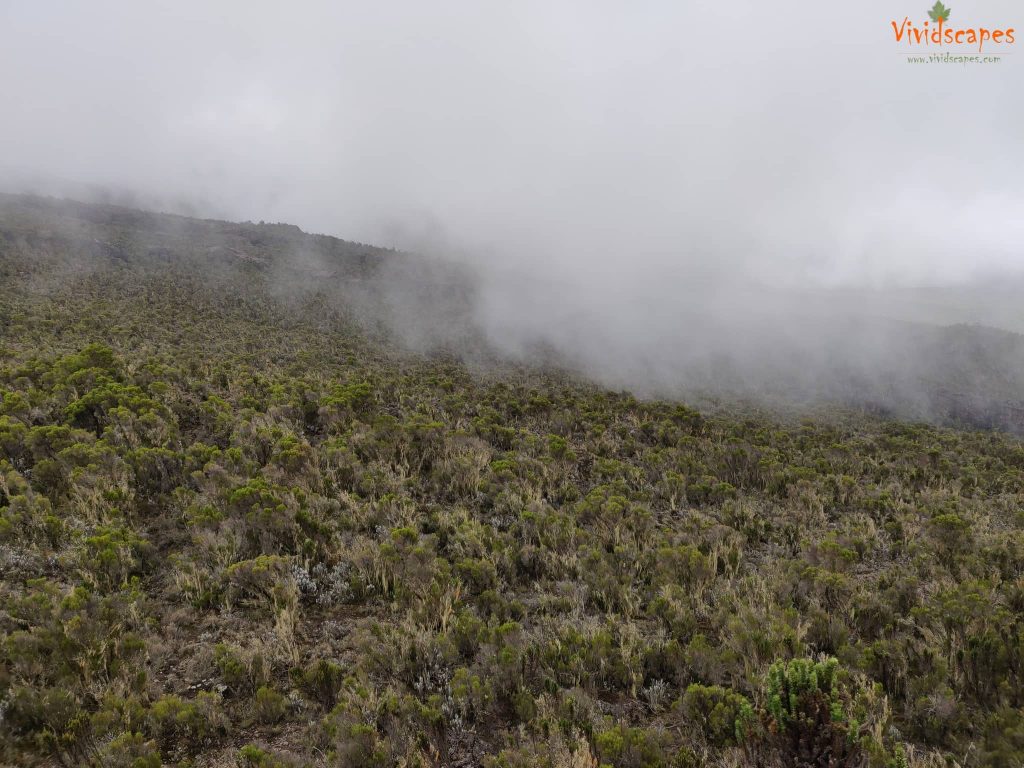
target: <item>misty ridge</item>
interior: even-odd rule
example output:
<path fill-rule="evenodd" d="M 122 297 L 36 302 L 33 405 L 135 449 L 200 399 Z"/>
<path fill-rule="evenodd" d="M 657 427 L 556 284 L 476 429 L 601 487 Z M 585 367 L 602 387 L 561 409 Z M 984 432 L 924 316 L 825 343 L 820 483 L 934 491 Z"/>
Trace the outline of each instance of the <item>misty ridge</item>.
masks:
<path fill-rule="evenodd" d="M 308 234 L 293 225 L 202 220 L 117 206 L 5 194 L 0 200 L 0 241 L 5 264 L 24 291 L 46 292 L 82 274 L 111 269 L 138 277 L 175 274 L 223 297 L 223 302 L 252 302 L 273 309 L 285 324 L 291 314 L 337 316 L 404 353 L 454 356 L 482 375 L 508 364 L 555 369 L 643 397 L 681 399 L 709 408 L 737 401 L 799 414 L 821 406 L 839 405 L 879 415 L 1005 430 L 1024 434 L 1024 339 L 1017 300 L 1024 290 L 1022 279 L 903 289 L 768 287 L 729 273 L 640 270 L 626 277 L 590 272 L 555 276 L 484 260 L 456 248 L 449 254 L 436 242 L 425 242 L 422 251 L 403 251 Z"/>
<path fill-rule="evenodd" d="M 663 4 L 638 12 L 624 6 L 447 4 L 444 8 L 407 3 L 391 8 L 313 2 L 303 14 L 240 4 L 199 24 L 175 6 L 153 9 L 125 5 L 98 24 L 91 8 L 66 8 L 56 15 L 24 3 L 4 8 L 11 110 L 0 126 L 0 188 L 222 220 L 272 220 L 384 247 L 356 245 L 278 225 L 248 226 L 65 206 L 59 226 L 39 210 L 37 232 L 60 231 L 73 241 L 112 243 L 99 210 L 117 218 L 129 259 L 194 269 L 206 285 L 231 286 L 239 270 L 282 307 L 315 297 L 421 354 L 442 349 L 462 359 L 554 366 L 645 397 L 746 399 L 798 408 L 830 401 L 911 418 L 1010 427 L 1020 422 L 1024 278 L 1024 197 L 1016 170 L 1024 160 L 1015 70 L 949 71 L 936 78 L 897 64 L 891 21 L 927 19 L 926 10 L 870 1 L 854 17 L 841 6 L 821 6 L 796 25 L 768 4 Z M 1006 0 L 952 11 L 957 27 L 1008 27 L 1019 8 Z M 110 257 L 94 244 L 76 268 Z M 840 38 L 859 48 L 855 57 L 837 51 Z M 156 39 L 137 31 L 160 27 Z"/>

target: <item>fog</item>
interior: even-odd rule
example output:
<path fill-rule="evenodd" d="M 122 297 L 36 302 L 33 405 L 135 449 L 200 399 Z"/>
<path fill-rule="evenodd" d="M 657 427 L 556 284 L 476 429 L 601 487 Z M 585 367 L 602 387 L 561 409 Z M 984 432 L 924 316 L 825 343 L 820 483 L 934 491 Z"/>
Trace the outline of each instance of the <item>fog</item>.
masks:
<path fill-rule="evenodd" d="M 990 65 L 908 65 L 907 50 L 894 41 L 890 21 L 925 20 L 928 3 L 684 2 L 412 2 L 204 3 L 174 2 L 1 3 L 0 188 L 120 202 L 207 217 L 291 222 L 313 231 L 469 264 L 479 279 L 474 320 L 497 347 L 525 360 L 546 344 L 601 381 L 649 392 L 715 377 L 708 360 L 724 358 L 742 380 L 797 371 L 805 382 L 834 381 L 837 361 L 865 373 L 903 358 L 907 342 L 893 344 L 890 322 L 981 323 L 1024 332 L 1024 143 L 1020 137 L 1024 61 L 1015 44 Z M 1024 27 L 1018 2 L 980 0 L 952 7 L 951 23 L 972 27 Z"/>

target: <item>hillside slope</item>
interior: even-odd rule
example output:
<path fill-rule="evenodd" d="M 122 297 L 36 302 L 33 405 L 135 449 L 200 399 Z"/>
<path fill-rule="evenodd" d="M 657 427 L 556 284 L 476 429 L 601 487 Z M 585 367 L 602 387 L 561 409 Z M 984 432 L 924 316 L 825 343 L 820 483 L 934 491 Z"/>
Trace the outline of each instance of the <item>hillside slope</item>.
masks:
<path fill-rule="evenodd" d="M 564 373 L 505 364 L 463 318 L 474 289 L 455 272 L 409 264 L 411 257 L 269 225 L 237 225 L 11 197 L 0 215 L 0 760 L 9 765 L 118 766 L 665 766 L 734 765 L 1013 766 L 1024 760 L 1024 445 L 1011 435 L 913 424 L 820 405 L 798 418 L 731 406 L 711 411 L 609 391 Z M 393 336 L 420 307 L 427 329 Z M 969 329 L 953 329 L 966 355 L 980 354 Z M 416 276 L 394 293 L 393 274 Z M 992 335 L 997 353 L 1016 339 Z"/>
<path fill-rule="evenodd" d="M 878 314 L 878 306 L 859 314 L 854 309 L 867 298 L 846 299 L 828 311 L 827 293 L 813 301 L 783 294 L 760 298 L 736 285 L 737 298 L 723 302 L 713 286 L 681 287 L 673 300 L 622 284 L 613 299 L 624 311 L 604 306 L 604 302 L 574 295 L 573 287 L 529 277 L 473 271 L 466 266 L 303 232 L 292 225 L 221 222 L 41 198 L 0 195 L 0 239 L 5 245 L 5 275 L 13 288 L 33 274 L 32 290 L 98 271 L 110 271 L 143 284 L 154 277 L 199 282 L 240 302 L 260 302 L 279 315 L 305 303 L 318 302 L 373 336 L 375 341 L 418 352 L 444 351 L 466 362 L 490 365 L 504 358 L 546 362 L 610 386 L 650 396 L 692 399 L 702 396 L 798 406 L 829 402 L 908 419 L 1024 433 L 1024 335 L 978 325 L 943 326 L 896 319 L 901 307 L 892 304 L 889 317 Z"/>

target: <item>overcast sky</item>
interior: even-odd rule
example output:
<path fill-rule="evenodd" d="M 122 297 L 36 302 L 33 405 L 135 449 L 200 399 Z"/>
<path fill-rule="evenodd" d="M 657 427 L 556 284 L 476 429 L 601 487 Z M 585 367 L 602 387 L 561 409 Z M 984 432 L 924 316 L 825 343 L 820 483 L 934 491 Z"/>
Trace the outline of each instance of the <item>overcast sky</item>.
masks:
<path fill-rule="evenodd" d="M 590 272 L 613 278 L 639 269 L 697 274 L 736 273 L 752 280 L 886 284 L 948 281 L 1024 266 L 1024 16 L 1019 0 L 952 1 L 951 25 L 1020 28 L 1020 41 L 999 65 L 908 65 L 892 35 L 890 20 L 925 21 L 928 0 L 863 0 L 857 3 L 753 2 L 507 0 L 339 2 L 37 2 L 0 0 L 0 170 L 5 187 L 35 182 L 84 184 L 137 192 L 163 205 L 224 217 L 289 221 L 311 230 L 379 244 L 442 249 L 557 276 Z"/>

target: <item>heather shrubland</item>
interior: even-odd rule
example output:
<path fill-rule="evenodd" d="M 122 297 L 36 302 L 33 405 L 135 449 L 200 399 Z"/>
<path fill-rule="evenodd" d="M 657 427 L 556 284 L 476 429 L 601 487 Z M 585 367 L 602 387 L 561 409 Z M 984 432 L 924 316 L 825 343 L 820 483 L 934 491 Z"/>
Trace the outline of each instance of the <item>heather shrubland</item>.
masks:
<path fill-rule="evenodd" d="M 204 281 L 191 264 L 115 262 L 72 277 L 64 258 L 9 234 L 0 253 L 5 282 L 0 309 L 0 762 L 29 766 L 574 766 L 1018 766 L 1024 758 L 1024 444 L 1009 435 L 905 423 L 821 406 L 801 416 L 735 404 L 701 408 L 601 389 L 556 370 L 466 363 L 442 352 L 416 354 L 395 350 L 316 293 L 283 304 L 242 268 L 231 282 Z"/>

